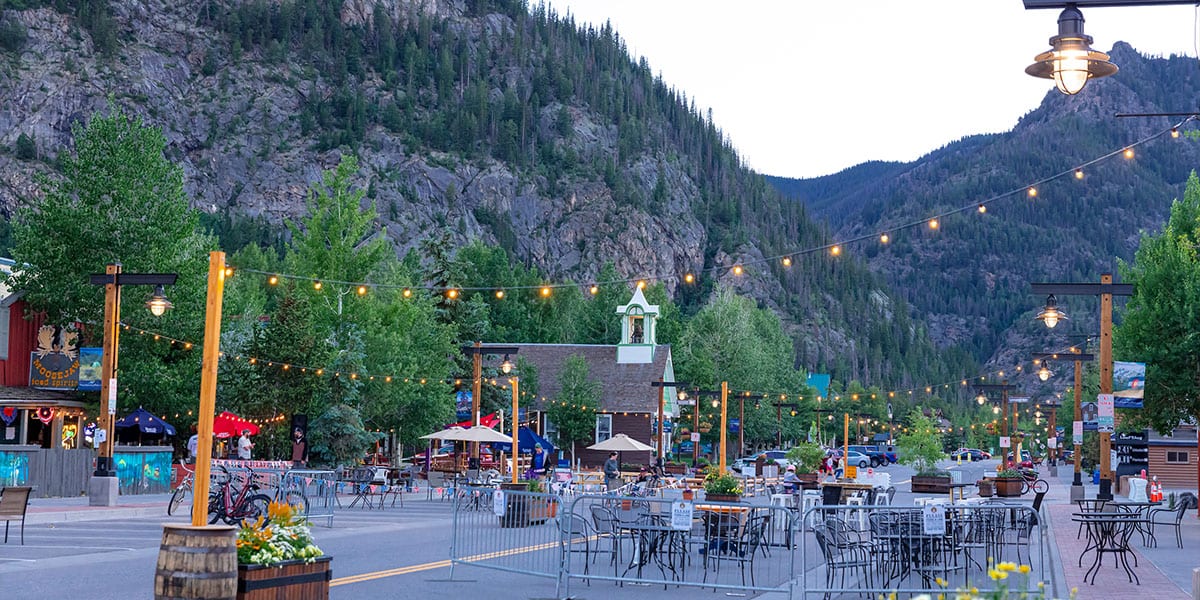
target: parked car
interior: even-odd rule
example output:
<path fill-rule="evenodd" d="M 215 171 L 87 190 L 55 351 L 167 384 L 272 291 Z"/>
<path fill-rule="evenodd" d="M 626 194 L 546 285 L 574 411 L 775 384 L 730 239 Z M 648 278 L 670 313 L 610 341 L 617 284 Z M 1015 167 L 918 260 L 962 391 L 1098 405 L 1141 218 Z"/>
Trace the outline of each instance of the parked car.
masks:
<path fill-rule="evenodd" d="M 990 458 L 990 455 L 983 451 L 978 449 L 966 448 L 960 448 L 960 449 L 951 454 L 951 460 L 961 460 L 970 462 L 981 461 Z"/>
<path fill-rule="evenodd" d="M 894 450 L 890 452 L 883 450 L 876 446 L 852 445 L 848 447 L 851 451 L 858 452 L 867 456 L 870 460 L 870 465 L 873 467 L 885 466 L 897 462 L 898 458 Z"/>
<path fill-rule="evenodd" d="M 786 457 L 787 452 L 783 450 L 766 450 L 753 455 L 747 459 L 751 462 L 755 462 L 760 455 L 765 455 L 768 460 L 772 460 L 782 468 L 787 468 L 791 463 Z"/>
<path fill-rule="evenodd" d="M 851 446 L 848 455 L 847 464 L 861 468 L 866 468 L 873 465 L 871 458 L 864 454 L 853 450 L 854 446 Z M 833 451 L 831 455 L 836 461 L 841 459 L 843 450 L 840 448 Z"/>

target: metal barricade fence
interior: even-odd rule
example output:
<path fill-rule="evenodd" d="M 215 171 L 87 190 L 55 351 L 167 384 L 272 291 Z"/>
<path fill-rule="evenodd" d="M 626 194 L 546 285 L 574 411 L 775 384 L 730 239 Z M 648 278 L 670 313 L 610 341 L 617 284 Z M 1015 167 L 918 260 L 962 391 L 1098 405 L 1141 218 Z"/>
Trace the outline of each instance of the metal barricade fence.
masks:
<path fill-rule="evenodd" d="M 743 592 L 782 592 L 791 594 L 796 577 L 794 513 L 786 507 L 662 498 L 603 495 L 578 496 L 558 518 L 564 590 L 568 596 L 574 582 L 608 581 L 618 585 L 635 584 L 700 587 Z"/>
<path fill-rule="evenodd" d="M 901 594 L 937 594 L 976 589 L 983 595 L 1004 586 L 1011 592 L 1040 592 L 1039 581 L 1049 586 L 1051 576 L 1047 563 L 1047 536 L 1043 518 L 1028 505 L 998 504 L 932 504 L 924 506 L 818 506 L 805 511 L 797 521 L 800 562 L 799 592 L 801 598 L 885 597 L 894 592 Z"/>
<path fill-rule="evenodd" d="M 286 499 L 288 493 L 298 491 L 304 499 L 305 516 L 311 521 L 320 519 L 325 521 L 327 527 L 333 528 L 334 509 L 338 503 L 336 492 L 337 485 L 335 472 L 331 470 L 301 470 L 293 469 L 285 472 L 282 477 L 281 491 Z"/>
<path fill-rule="evenodd" d="M 450 555 L 452 580 L 456 565 L 467 565 L 557 579 L 561 565 L 559 543 L 558 513 L 562 508 L 559 498 L 552 494 L 469 486 L 455 488 L 454 509 Z"/>

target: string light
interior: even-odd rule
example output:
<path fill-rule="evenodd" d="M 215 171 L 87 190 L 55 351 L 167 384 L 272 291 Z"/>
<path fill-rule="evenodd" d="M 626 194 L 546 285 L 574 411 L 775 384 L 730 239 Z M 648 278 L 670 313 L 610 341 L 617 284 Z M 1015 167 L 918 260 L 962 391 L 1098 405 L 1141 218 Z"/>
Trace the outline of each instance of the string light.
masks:
<path fill-rule="evenodd" d="M 743 274 L 743 269 L 741 265 L 735 265 L 733 268 L 733 274 L 737 276 L 739 276 Z"/>
<path fill-rule="evenodd" d="M 551 288 L 548 286 L 543 286 L 540 291 L 540 295 L 544 298 L 551 297 Z"/>
<path fill-rule="evenodd" d="M 268 279 L 268 283 L 273 286 L 278 284 L 279 279 L 277 275 L 271 275 Z"/>
<path fill-rule="evenodd" d="M 411 289 L 405 288 L 402 292 L 402 296 L 405 298 L 409 298 L 413 295 Z"/>
<path fill-rule="evenodd" d="M 1129 147 L 1124 150 L 1123 154 L 1124 158 L 1128 159 L 1132 159 L 1135 155 L 1132 147 Z"/>
<path fill-rule="evenodd" d="M 691 273 L 686 273 L 684 277 L 684 279 L 685 283 L 690 284 L 694 283 L 695 279 L 695 276 Z"/>
<path fill-rule="evenodd" d="M 316 280 L 313 282 L 313 286 L 315 290 L 320 291 L 322 288 L 322 283 L 320 280 Z"/>
<path fill-rule="evenodd" d="M 363 296 L 367 293 L 368 289 L 365 285 L 361 285 L 357 287 L 357 292 L 359 296 Z"/>
<path fill-rule="evenodd" d="M 589 292 L 594 296 L 598 294 L 599 292 L 599 286 L 595 284 L 592 284 L 589 288 Z"/>
<path fill-rule="evenodd" d="M 503 299 L 505 296 L 505 291 L 502 289 L 495 291 L 495 297 L 498 299 Z"/>
<path fill-rule="evenodd" d="M 459 294 L 459 290 L 452 288 L 446 290 L 446 297 L 452 300 L 457 299 Z"/>
<path fill-rule="evenodd" d="M 1172 127 L 1170 135 L 1172 138 L 1176 139 L 1180 137 L 1180 134 L 1177 127 Z"/>
<path fill-rule="evenodd" d="M 1076 168 L 1074 171 L 1074 175 L 1075 179 L 1080 180 L 1084 179 L 1084 173 L 1082 169 L 1083 168 Z"/>
<path fill-rule="evenodd" d="M 1034 198 L 1037 196 L 1038 192 L 1037 188 L 1033 186 L 1030 186 L 1027 190 L 1027 194 L 1030 198 Z"/>
<path fill-rule="evenodd" d="M 791 257 L 787 256 L 786 256 L 782 258 L 781 262 L 784 267 L 791 267 L 792 265 L 792 261 Z"/>
<path fill-rule="evenodd" d="M 890 236 L 886 233 L 880 235 L 880 242 L 883 244 L 887 244 L 890 240 Z"/>
<path fill-rule="evenodd" d="M 839 245 L 835 245 L 830 248 L 830 251 L 831 255 L 835 256 L 839 256 L 841 253 L 841 248 Z"/>
<path fill-rule="evenodd" d="M 928 221 L 928 226 L 931 230 L 935 230 L 939 228 L 939 223 L 938 219 L 934 218 Z"/>
<path fill-rule="evenodd" d="M 979 204 L 977 210 L 980 214 L 984 214 L 987 212 L 987 208 L 985 204 Z"/>

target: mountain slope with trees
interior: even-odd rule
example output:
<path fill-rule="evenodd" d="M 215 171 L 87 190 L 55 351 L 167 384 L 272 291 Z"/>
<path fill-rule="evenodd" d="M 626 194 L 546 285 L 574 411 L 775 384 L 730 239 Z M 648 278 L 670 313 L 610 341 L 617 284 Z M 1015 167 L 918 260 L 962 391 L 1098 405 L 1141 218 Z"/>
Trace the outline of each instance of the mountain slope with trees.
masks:
<path fill-rule="evenodd" d="M 250 244 L 281 254 L 296 233 L 282 226 L 305 217 L 308 189 L 349 154 L 362 166 L 351 178 L 375 211 L 374 234 L 400 256 L 415 256 L 406 271 L 453 275 L 451 250 L 475 241 L 499 250 L 530 279 L 586 283 L 604 279 L 606 263 L 618 277 L 658 279 L 686 316 L 698 312 L 718 285 L 729 286 L 779 314 L 796 350 L 796 366 L 887 386 L 954 379 L 973 370 L 966 354 L 934 348 L 921 322 L 910 318 L 908 306 L 858 260 L 799 256 L 791 268 L 755 260 L 825 243 L 829 237 L 798 204 L 787 202 L 760 176 L 745 168 L 724 134 L 687 96 L 653 76 L 649 63 L 631 60 L 623 41 L 611 27 L 580 28 L 570 19 L 516 0 L 341 0 L 167 2 L 163 0 L 2 0 L 0 30 L 0 203 L 9 213 L 39 194 L 38 175 L 58 176 L 73 126 L 110 101 L 164 130 L 167 157 L 181 165 L 187 197 L 228 251 Z M 438 310 L 479 313 L 490 300 L 476 298 Z M 685 286 L 677 278 L 687 271 L 699 274 L 698 285 Z M 498 271 L 480 271 L 478 284 L 487 286 Z M 458 331 L 462 339 L 502 333 Z M 744 262 L 747 273 L 735 276 L 730 268 Z M 567 329 L 538 333 L 558 338 Z"/>

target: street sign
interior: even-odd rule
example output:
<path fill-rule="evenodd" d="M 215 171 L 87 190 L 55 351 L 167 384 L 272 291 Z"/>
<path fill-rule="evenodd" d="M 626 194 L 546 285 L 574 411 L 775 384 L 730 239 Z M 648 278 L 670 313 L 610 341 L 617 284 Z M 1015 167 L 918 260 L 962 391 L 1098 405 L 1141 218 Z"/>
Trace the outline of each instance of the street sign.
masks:
<path fill-rule="evenodd" d="M 691 441 L 694 443 L 699 443 L 700 441 L 700 433 L 696 432 L 692 432 L 691 435 Z"/>
<path fill-rule="evenodd" d="M 1083 421 L 1073 421 L 1073 445 L 1081 445 L 1083 442 L 1083 437 L 1084 425 Z"/>
<path fill-rule="evenodd" d="M 115 415 L 117 406 L 117 378 L 110 378 L 109 382 L 107 411 L 109 415 Z"/>
<path fill-rule="evenodd" d="M 1006 436 L 999 436 L 999 446 L 1002 448 L 1007 448 L 1011 447 L 1010 437 Z"/>
<path fill-rule="evenodd" d="M 1111 394 L 1097 394 L 1098 409 L 1097 424 L 1097 431 L 1111 433 L 1114 429 L 1114 396 Z"/>
<path fill-rule="evenodd" d="M 738 433 L 740 425 L 740 420 L 736 418 L 730 418 L 729 421 L 729 431 L 732 433 Z"/>

